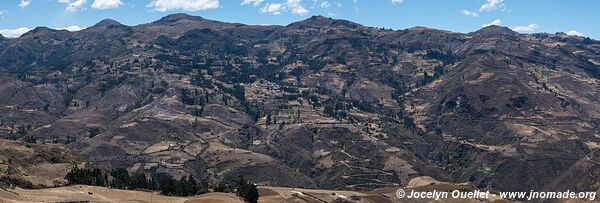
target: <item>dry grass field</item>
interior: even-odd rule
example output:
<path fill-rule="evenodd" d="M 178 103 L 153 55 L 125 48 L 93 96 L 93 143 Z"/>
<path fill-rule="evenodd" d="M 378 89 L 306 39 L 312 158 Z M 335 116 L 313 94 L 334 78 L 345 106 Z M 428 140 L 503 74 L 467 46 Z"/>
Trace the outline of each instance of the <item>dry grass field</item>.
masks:
<path fill-rule="evenodd" d="M 0 190 L 0 203 L 56 202 L 118 202 L 143 203 L 162 202 L 185 203 L 243 203 L 242 199 L 234 194 L 226 193 L 211 193 L 190 197 L 172 197 L 160 195 L 156 192 L 136 191 L 113 189 L 91 186 L 70 186 L 64 187 L 34 190 L 29 190 L 18 188 L 6 190 Z M 349 202 L 397 203 L 402 202 L 415 202 L 414 200 L 400 199 L 395 196 L 395 193 L 398 188 L 384 188 L 366 192 L 327 190 L 317 190 L 296 188 L 276 187 L 259 187 L 259 202 L 264 203 L 281 203 L 302 202 L 313 203 L 334 202 L 338 201 Z M 407 187 L 418 191 L 443 190 L 452 190 L 456 189 L 469 190 L 474 188 L 466 184 L 452 184 L 443 182 L 439 182 L 427 177 L 414 178 L 414 181 Z M 488 199 L 464 199 L 444 200 L 444 202 L 509 202 L 493 196 Z M 434 200 L 419 200 L 418 202 L 437 202 Z"/>

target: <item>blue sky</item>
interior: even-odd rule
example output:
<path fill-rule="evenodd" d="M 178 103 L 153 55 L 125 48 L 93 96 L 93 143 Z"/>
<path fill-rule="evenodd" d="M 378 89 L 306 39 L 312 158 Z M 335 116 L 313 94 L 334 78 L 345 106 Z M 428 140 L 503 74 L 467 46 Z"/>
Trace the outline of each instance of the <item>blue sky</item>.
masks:
<path fill-rule="evenodd" d="M 220 21 L 237 22 L 248 24 L 273 24 L 284 25 L 307 18 L 313 15 L 321 15 L 335 18 L 346 19 L 369 26 L 402 29 L 418 26 L 422 26 L 459 32 L 469 32 L 479 30 L 483 25 L 494 24 L 502 25 L 523 33 L 542 32 L 554 33 L 560 32 L 600 39 L 600 1 L 594 0 L 2 0 L 0 4 L 0 34 L 7 37 L 16 37 L 30 29 L 41 26 L 59 29 L 77 30 L 90 26 L 103 19 L 110 18 L 127 25 L 134 25 L 151 22 L 171 13 L 186 13 Z"/>

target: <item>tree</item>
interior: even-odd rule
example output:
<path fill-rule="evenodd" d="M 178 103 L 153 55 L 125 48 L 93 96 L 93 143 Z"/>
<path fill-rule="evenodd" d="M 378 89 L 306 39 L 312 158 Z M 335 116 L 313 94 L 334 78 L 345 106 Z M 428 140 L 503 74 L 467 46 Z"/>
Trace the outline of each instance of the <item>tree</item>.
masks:
<path fill-rule="evenodd" d="M 239 100 L 243 102 L 245 101 L 245 90 L 244 86 L 237 84 L 235 85 L 234 86 L 233 93 L 234 97 L 235 97 Z"/>
<path fill-rule="evenodd" d="M 159 184 L 159 189 L 163 195 L 174 195 L 175 193 L 175 185 L 176 181 L 170 176 L 168 175 L 164 175 L 160 177 Z"/>
<path fill-rule="evenodd" d="M 194 97 L 185 89 L 181 89 L 181 102 L 184 104 L 188 105 L 192 105 L 196 104 L 195 101 Z"/>
<path fill-rule="evenodd" d="M 68 182 L 69 185 L 81 184 L 86 185 L 105 186 L 106 181 L 107 177 L 103 175 L 100 169 L 81 169 L 76 166 L 69 171 L 65 177 L 65 178 Z"/>
<path fill-rule="evenodd" d="M 271 115 L 271 113 L 268 113 L 266 119 L 266 125 L 270 125 L 272 120 Z"/>
<path fill-rule="evenodd" d="M 151 189 L 150 183 L 145 175 L 141 173 L 136 173 L 132 174 L 128 181 L 128 184 L 129 188 L 134 189 Z"/>
<path fill-rule="evenodd" d="M 335 116 L 336 113 L 334 109 L 334 106 L 330 104 L 326 104 L 324 107 L 324 113 L 329 116 Z"/>
<path fill-rule="evenodd" d="M 199 106 L 201 107 L 197 107 L 193 110 L 192 114 L 197 117 L 200 117 L 202 114 L 204 110 L 204 106 Z"/>
<path fill-rule="evenodd" d="M 191 196 L 201 194 L 208 192 L 208 185 L 197 182 L 192 176 L 182 177 L 178 180 L 167 174 L 163 174 L 155 178 L 148 178 L 145 174 L 136 172 L 130 175 L 127 170 L 123 168 L 119 168 L 111 171 L 110 174 L 112 181 L 108 185 L 108 175 L 104 173 L 99 169 L 81 169 L 74 166 L 67 174 L 65 178 L 70 185 L 79 184 L 88 185 L 105 186 L 109 185 L 114 188 L 125 189 L 147 189 L 152 190 L 159 189 L 162 195 L 185 196 Z"/>
<path fill-rule="evenodd" d="M 186 177 L 182 177 L 178 180 L 173 179 L 170 175 L 161 175 L 159 183 L 159 189 L 163 195 L 184 196 L 191 196 L 201 194 L 207 192 L 207 187 L 201 185 L 191 176 Z"/>
<path fill-rule="evenodd" d="M 213 191 L 216 192 L 223 192 L 228 193 L 232 192 L 232 188 L 229 185 L 222 182 L 220 182 L 214 189 L 213 187 Z"/>
<path fill-rule="evenodd" d="M 127 170 L 123 168 L 119 168 L 114 170 L 110 173 L 113 178 L 111 185 L 111 187 L 116 188 L 123 189 L 127 189 L 129 185 L 129 178 L 130 180 L 129 174 Z"/>
<path fill-rule="evenodd" d="M 187 181 L 186 177 L 181 177 L 180 180 L 176 181 L 175 182 L 175 188 L 174 195 L 179 196 L 188 196 L 187 192 Z"/>
<path fill-rule="evenodd" d="M 197 86 L 201 86 L 203 81 L 204 81 L 204 78 L 202 74 L 200 73 L 198 74 L 197 74 L 193 77 L 191 82 L 192 84 Z"/>
<path fill-rule="evenodd" d="M 190 196 L 199 194 L 200 192 L 199 186 L 192 176 L 188 176 L 187 182 L 185 190 L 186 196 Z"/>
<path fill-rule="evenodd" d="M 585 39 L 584 37 L 583 43 L 586 44 L 593 44 L 594 42 L 591 38 L 587 37 Z"/>
<path fill-rule="evenodd" d="M 259 196 L 257 187 L 255 184 L 245 180 L 242 176 L 241 176 L 236 185 L 236 192 L 238 196 L 242 197 L 246 201 L 252 203 L 257 203 L 258 201 Z"/>

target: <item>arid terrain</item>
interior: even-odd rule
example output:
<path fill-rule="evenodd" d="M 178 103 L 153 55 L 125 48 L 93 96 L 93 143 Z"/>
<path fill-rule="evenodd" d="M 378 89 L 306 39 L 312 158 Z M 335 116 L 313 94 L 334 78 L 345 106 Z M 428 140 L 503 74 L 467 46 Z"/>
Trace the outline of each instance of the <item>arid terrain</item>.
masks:
<path fill-rule="evenodd" d="M 148 202 L 197 203 L 244 203 L 242 199 L 232 194 L 226 193 L 211 193 L 190 197 L 174 197 L 164 196 L 151 192 L 110 189 L 102 187 L 88 186 L 70 186 L 57 188 L 33 190 L 19 189 L 14 189 L 6 191 L 0 190 L 0 202 L 5 203 L 50 202 L 77 202 L 81 201 L 98 202 Z M 410 201 L 396 197 L 395 193 L 398 188 L 381 188 L 376 190 L 359 192 L 351 191 L 325 190 L 316 190 L 295 188 L 273 187 L 260 187 L 259 192 L 260 196 L 259 203 L 306 202 L 310 203 L 333 202 L 375 202 L 379 203 L 422 202 L 437 202 L 433 200 L 414 200 Z M 413 189 L 418 191 L 437 190 L 452 190 L 459 189 L 468 190 L 474 188 L 466 184 L 453 184 L 434 181 L 429 177 L 418 177 L 413 180 L 407 188 Z M 492 202 L 499 203 L 510 202 L 512 201 L 502 200 L 495 195 L 490 195 L 489 199 L 446 199 L 445 202 Z"/>
<path fill-rule="evenodd" d="M 495 191 L 600 191 L 600 42 L 589 38 L 556 33 L 520 34 L 505 27 L 489 26 L 475 32 L 461 33 L 421 27 L 399 30 L 369 27 L 349 21 L 316 16 L 284 26 L 263 26 L 221 22 L 183 14 L 174 14 L 150 23 L 130 27 L 109 19 L 77 32 L 38 27 L 18 38 L 0 38 L 0 185 L 34 189 L 66 185 L 64 176 L 72 166 L 96 167 L 107 171 L 121 167 L 153 177 L 166 173 L 176 178 L 190 176 L 211 186 L 241 176 L 261 186 L 261 200 L 277 202 L 281 199 L 296 198 L 294 188 L 323 189 L 328 191 L 309 190 L 330 201 L 330 190 L 357 191 L 358 199 L 381 198 L 376 189 L 406 187 L 416 177 L 426 176 L 448 183 L 468 183 L 475 188 Z M 79 185 L 39 190 L 58 200 L 61 194 L 75 194 L 97 201 L 120 201 L 130 195 L 114 196 L 109 189 L 88 187 L 95 194 L 90 197 Z M 37 201 L 29 190 L 17 189 L 2 192 L 9 200 Z M 171 199 L 183 202 L 222 195 L 210 193 L 199 197 Z M 150 193 L 122 191 L 139 195 L 140 201 L 149 202 L 143 196 Z M 349 197 L 352 192 L 335 192 Z"/>

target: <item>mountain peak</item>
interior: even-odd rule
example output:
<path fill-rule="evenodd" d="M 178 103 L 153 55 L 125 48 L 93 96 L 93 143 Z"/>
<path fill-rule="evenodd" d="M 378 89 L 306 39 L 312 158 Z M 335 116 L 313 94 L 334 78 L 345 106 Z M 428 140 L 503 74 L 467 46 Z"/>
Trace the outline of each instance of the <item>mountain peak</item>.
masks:
<path fill-rule="evenodd" d="M 168 15 L 154 22 L 154 23 L 158 23 L 163 24 L 174 23 L 183 20 L 197 21 L 204 20 L 204 18 L 197 16 L 193 16 L 188 14 L 182 13 L 178 13 L 174 14 Z"/>
<path fill-rule="evenodd" d="M 305 27 L 315 27 L 336 26 L 340 26 L 354 28 L 362 25 L 350 21 L 337 19 L 326 17 L 319 15 L 314 15 L 316 16 L 311 16 L 311 17 L 302 21 L 296 22 L 289 25 L 287 26 L 294 27 L 300 26 Z"/>
<path fill-rule="evenodd" d="M 27 32 L 20 36 L 22 37 L 32 35 L 44 35 L 57 33 L 61 33 L 63 31 L 57 30 L 55 30 L 47 27 L 39 26 L 41 27 L 37 27 Z"/>
<path fill-rule="evenodd" d="M 496 25 L 492 25 L 485 27 L 473 33 L 476 33 L 474 34 L 489 35 L 508 35 L 515 36 L 519 34 L 507 27 L 504 27 Z"/>
<path fill-rule="evenodd" d="M 336 20 L 332 18 L 326 17 L 319 15 L 315 15 L 308 18 L 304 20 L 299 22 L 303 22 L 320 23 L 330 23 L 336 21 Z"/>
<path fill-rule="evenodd" d="M 332 20 L 332 18 L 325 17 L 321 15 L 313 15 L 315 16 L 311 16 L 311 17 L 307 19 L 314 20 Z"/>
<path fill-rule="evenodd" d="M 124 25 L 115 20 L 111 19 L 105 19 L 101 21 L 92 26 L 93 27 L 103 27 L 116 26 L 121 27 L 119 26 L 124 26 Z"/>

